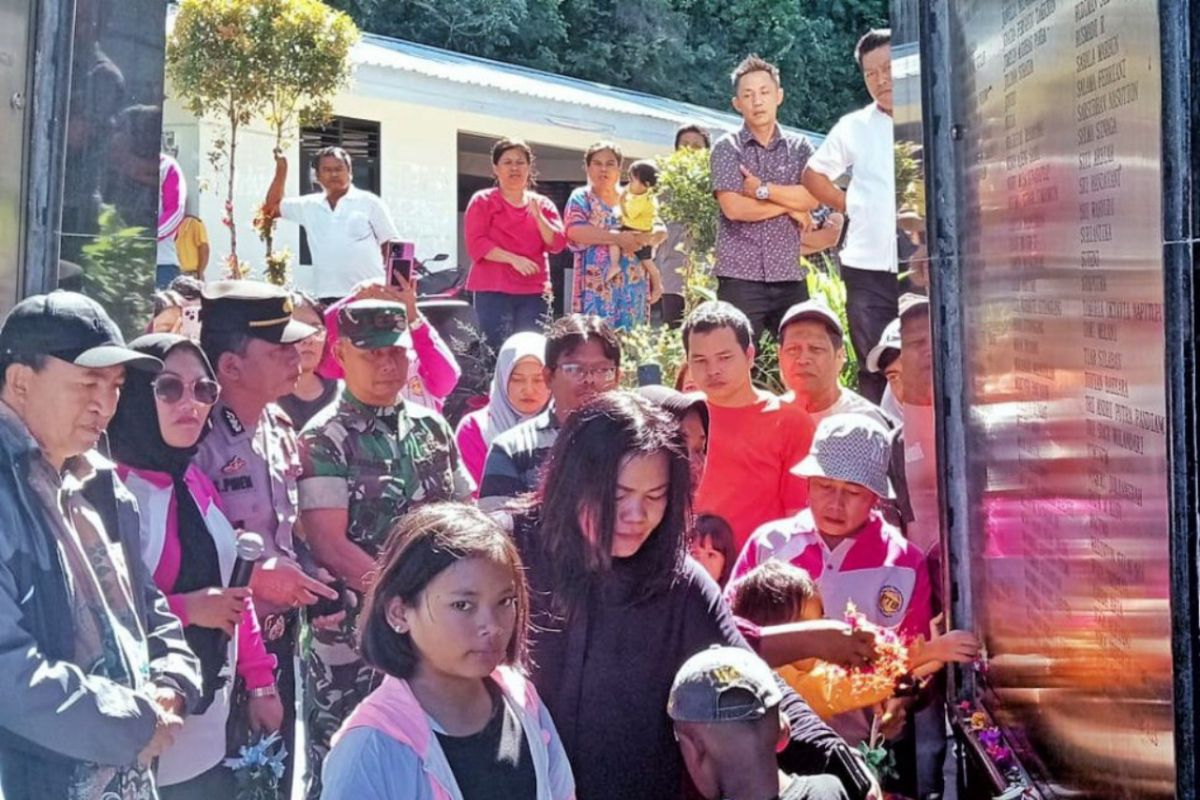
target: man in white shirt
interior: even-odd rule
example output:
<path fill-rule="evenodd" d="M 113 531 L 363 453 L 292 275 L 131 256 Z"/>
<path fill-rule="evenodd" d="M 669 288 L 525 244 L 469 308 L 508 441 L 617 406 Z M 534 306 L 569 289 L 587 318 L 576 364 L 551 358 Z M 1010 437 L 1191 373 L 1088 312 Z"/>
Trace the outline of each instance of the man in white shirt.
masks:
<path fill-rule="evenodd" d="M 845 338 L 841 323 L 836 314 L 822 300 L 810 300 L 793 306 L 784 314 L 779 331 L 779 363 L 781 379 L 789 391 L 782 396 L 783 400 L 801 407 L 817 425 L 826 417 L 837 414 L 858 413 L 869 417 L 886 429 L 892 428 L 896 423 L 876 405 L 859 394 L 840 385 L 839 378 L 846 361 Z"/>
<path fill-rule="evenodd" d="M 851 342 L 857 353 L 867 353 L 875 346 L 888 323 L 896 318 L 899 287 L 897 272 L 895 187 L 893 137 L 893 98 L 891 72 L 890 29 L 868 31 L 858 42 L 855 53 L 873 103 L 841 118 L 808 163 L 801 183 L 822 203 L 847 214 L 849 228 L 841 254 L 842 276 L 847 288 L 847 311 Z M 881 400 L 886 383 L 880 375 L 869 372 L 860 361 L 859 386 L 864 396 L 876 403 Z M 845 193 L 832 182 L 852 170 L 852 179 Z"/>
<path fill-rule="evenodd" d="M 400 239 L 389 212 L 378 196 L 352 186 L 351 156 L 341 147 L 327 147 L 317 151 L 312 160 L 312 167 L 322 191 L 294 198 L 283 198 L 287 172 L 287 159 L 276 150 L 276 171 L 264 204 L 265 214 L 294 222 L 305 228 L 313 263 L 309 275 L 296 274 L 296 288 L 326 301 L 335 301 L 350 294 L 361 281 L 383 278 L 388 243 Z"/>

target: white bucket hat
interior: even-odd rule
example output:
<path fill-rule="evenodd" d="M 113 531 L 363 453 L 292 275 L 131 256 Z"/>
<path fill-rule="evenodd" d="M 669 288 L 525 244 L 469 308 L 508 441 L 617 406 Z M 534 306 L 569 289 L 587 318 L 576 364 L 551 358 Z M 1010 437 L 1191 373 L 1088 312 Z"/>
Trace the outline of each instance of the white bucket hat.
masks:
<path fill-rule="evenodd" d="M 792 469 L 792 474 L 802 477 L 821 477 L 860 484 L 884 499 L 891 496 L 888 474 L 891 446 L 887 430 L 878 422 L 860 413 L 834 414 L 822 420 L 818 425 L 809 455 Z"/>

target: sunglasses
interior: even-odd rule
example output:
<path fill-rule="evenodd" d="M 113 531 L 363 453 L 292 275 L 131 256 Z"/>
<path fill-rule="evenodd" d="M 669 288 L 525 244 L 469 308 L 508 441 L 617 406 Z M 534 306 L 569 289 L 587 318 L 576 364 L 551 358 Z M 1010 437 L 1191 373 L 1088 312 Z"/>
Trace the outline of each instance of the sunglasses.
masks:
<path fill-rule="evenodd" d="M 161 374 L 152 383 L 153 391 L 156 398 L 164 403 L 171 404 L 177 403 L 184 397 L 185 391 L 190 389 L 191 396 L 199 404 L 210 406 L 216 403 L 220 395 L 220 385 L 214 380 L 207 378 L 201 378 L 190 384 L 186 384 L 182 379 L 173 375 Z"/>

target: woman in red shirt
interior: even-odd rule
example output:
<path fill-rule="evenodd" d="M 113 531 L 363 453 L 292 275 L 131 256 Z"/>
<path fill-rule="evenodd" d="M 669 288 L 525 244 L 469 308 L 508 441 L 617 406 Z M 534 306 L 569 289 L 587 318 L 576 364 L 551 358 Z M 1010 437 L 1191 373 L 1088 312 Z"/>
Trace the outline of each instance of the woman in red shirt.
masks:
<path fill-rule="evenodd" d="M 477 192 L 472 198 L 465 212 L 465 238 L 472 265 L 466 286 L 474 294 L 476 311 L 489 346 L 496 352 L 511 334 L 524 331 L 538 331 L 540 319 L 548 315 L 549 276 L 547 254 L 560 252 L 566 245 L 561 216 L 550 200 L 532 190 L 533 152 L 526 142 L 504 138 L 492 145 L 492 160 L 497 186 Z"/>

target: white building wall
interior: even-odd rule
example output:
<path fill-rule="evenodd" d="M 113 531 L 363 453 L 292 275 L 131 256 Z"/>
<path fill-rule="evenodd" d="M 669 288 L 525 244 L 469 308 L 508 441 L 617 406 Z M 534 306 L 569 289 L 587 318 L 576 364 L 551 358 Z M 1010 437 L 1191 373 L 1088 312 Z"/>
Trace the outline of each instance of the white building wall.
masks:
<path fill-rule="evenodd" d="M 616 141 L 629 159 L 652 157 L 669 150 L 677 120 L 598 109 L 432 78 L 370 63 L 359 63 L 349 89 L 334 99 L 334 115 L 377 121 L 381 132 L 381 194 L 403 238 L 416 242 L 417 257 L 460 253 L 457 184 L 459 170 L 483 175 L 491 165 L 472 155 L 459 165 L 458 134 L 462 132 L 491 138 L 516 137 L 537 144 L 580 150 L 603 138 Z M 226 127 L 215 120 L 197 120 L 172 99 L 168 82 L 163 127 L 175 133 L 181 163 L 188 178 L 192 204 L 208 227 L 212 248 L 209 279 L 220 277 L 229 250 L 229 230 L 222 223 L 227 173 L 212 166 L 207 155 L 218 136 L 226 135 Z M 235 203 L 239 258 L 251 265 L 253 275 L 261 274 L 266 249 L 251 226 L 255 210 L 262 201 L 273 174 L 273 136 L 261 120 L 239 131 Z M 584 180 L 583 163 L 558 160 L 540 165 L 546 180 Z M 280 220 L 275 244 L 293 252 L 293 270 L 298 270 L 299 238 L 295 225 Z M 289 160 L 288 195 L 298 190 L 297 170 L 309 167 L 299 163 L 299 145 L 294 140 L 287 149 Z"/>

